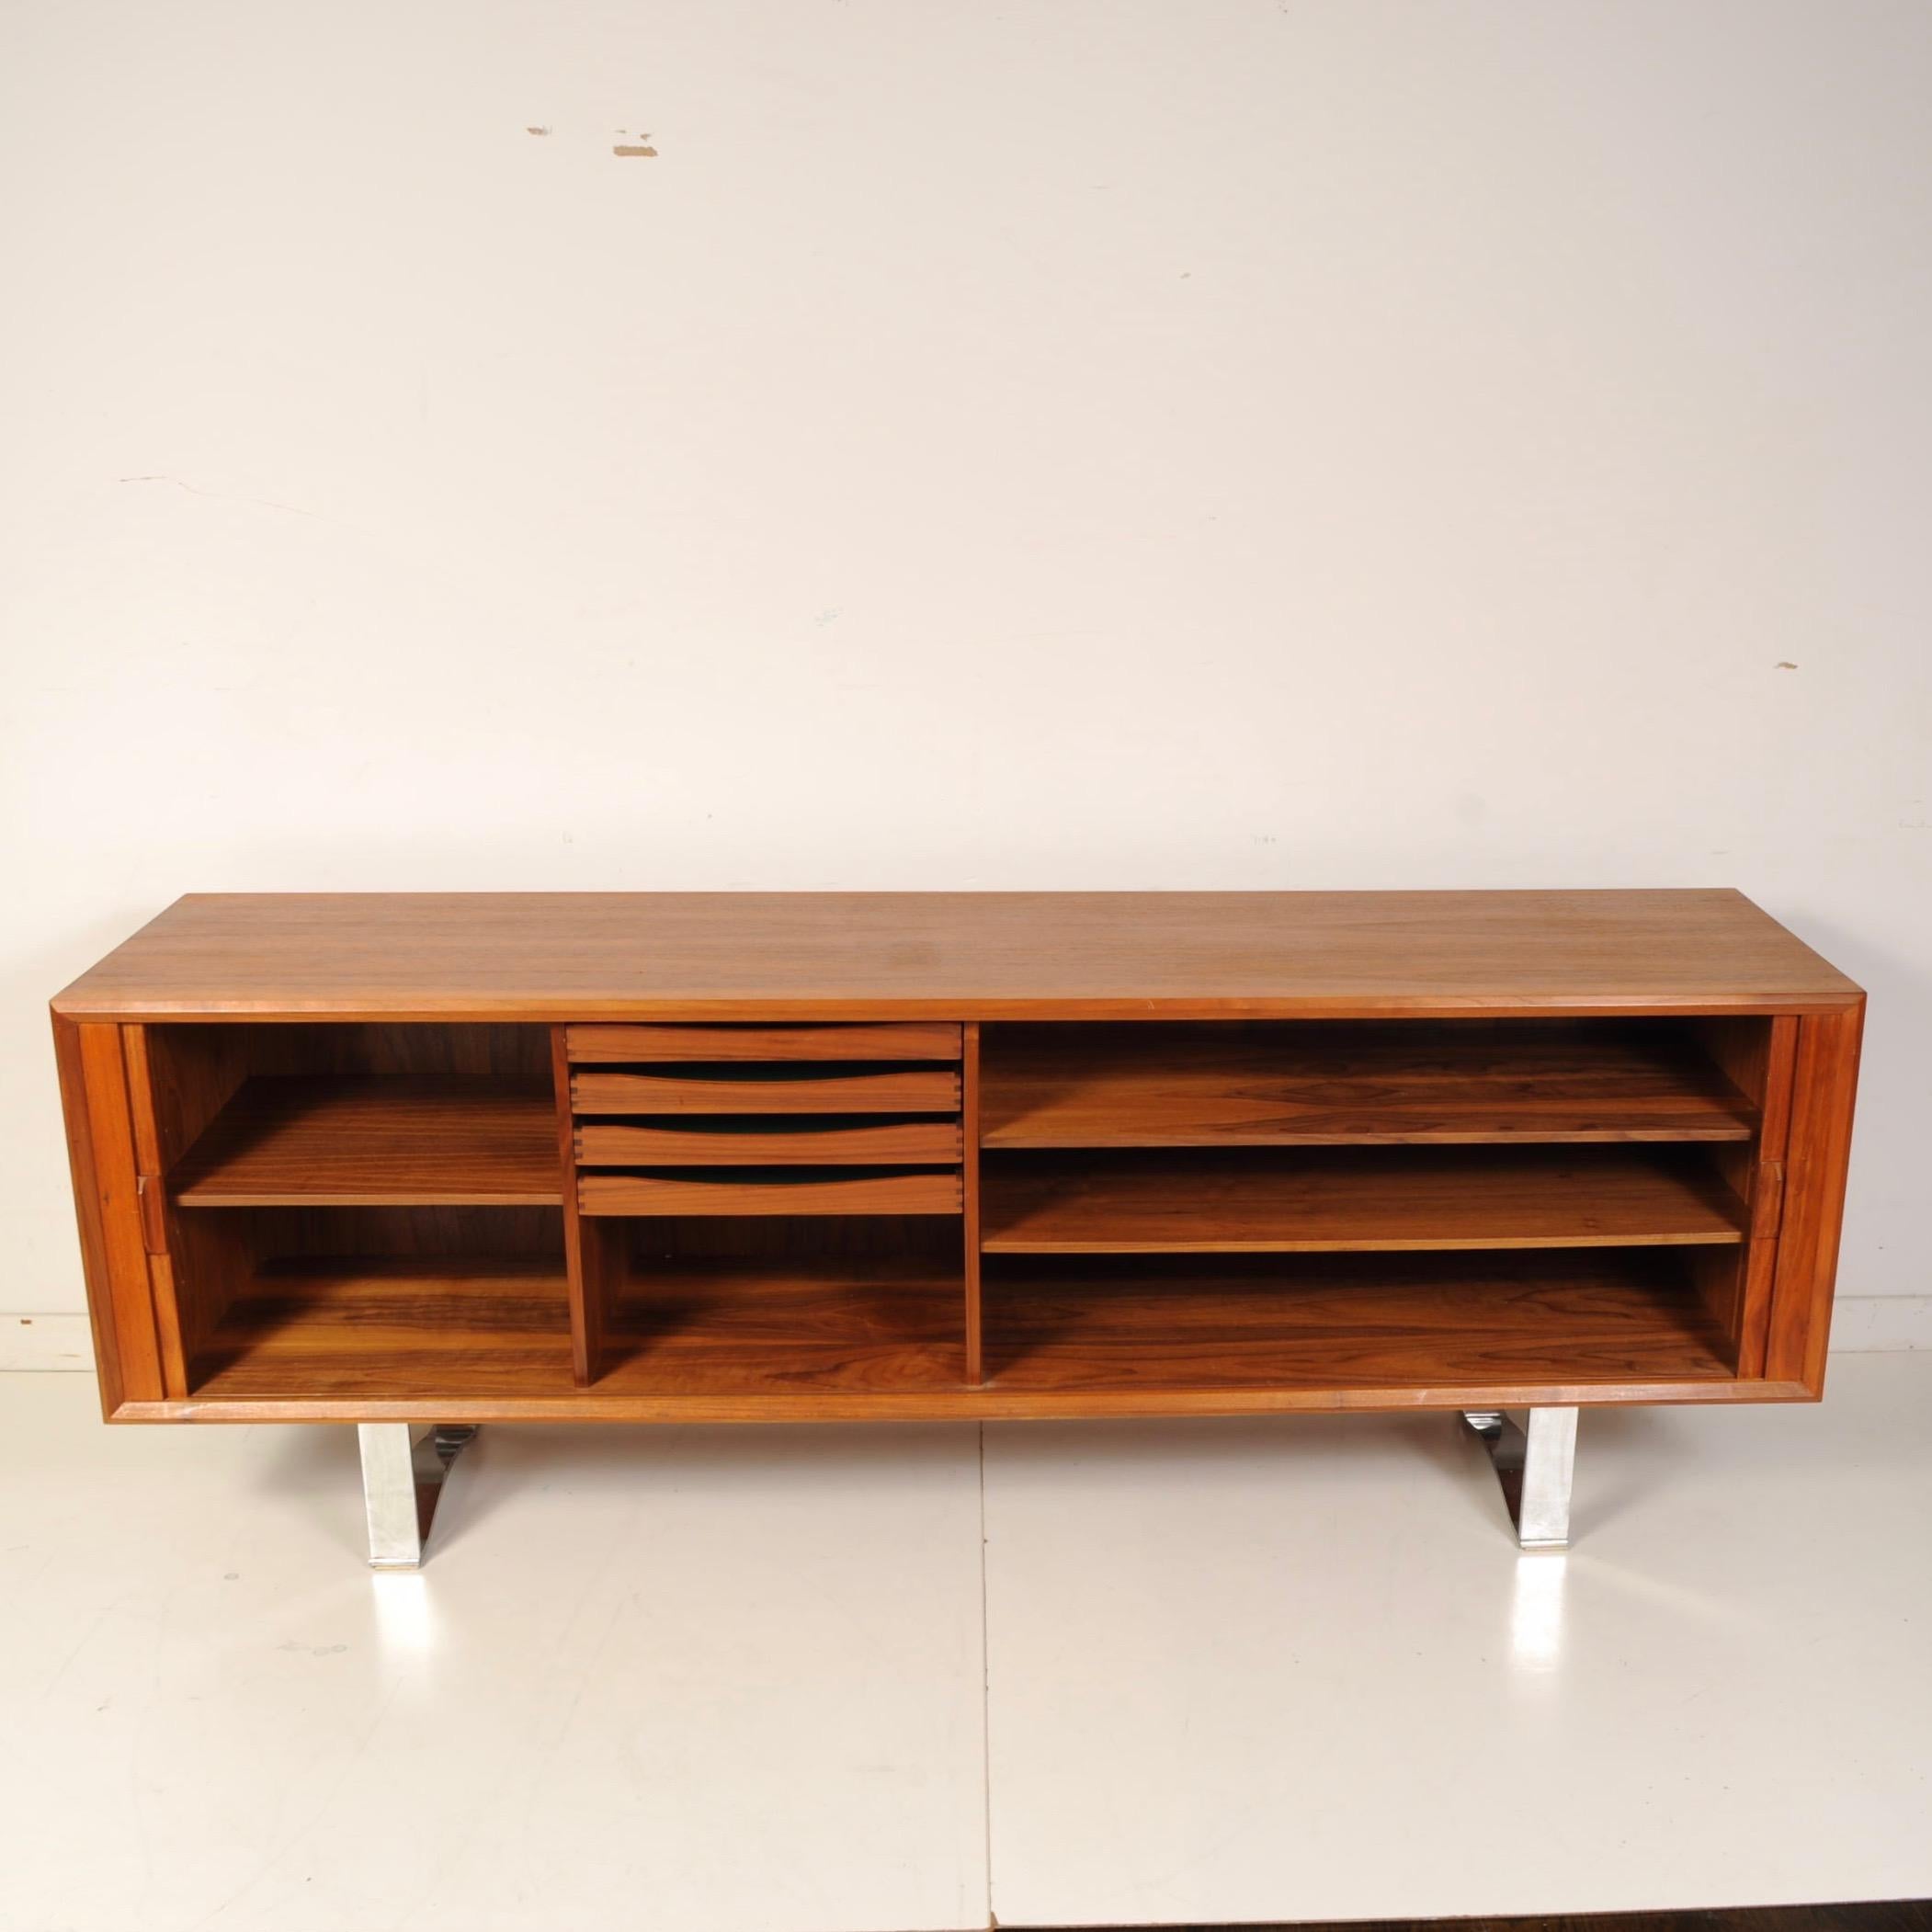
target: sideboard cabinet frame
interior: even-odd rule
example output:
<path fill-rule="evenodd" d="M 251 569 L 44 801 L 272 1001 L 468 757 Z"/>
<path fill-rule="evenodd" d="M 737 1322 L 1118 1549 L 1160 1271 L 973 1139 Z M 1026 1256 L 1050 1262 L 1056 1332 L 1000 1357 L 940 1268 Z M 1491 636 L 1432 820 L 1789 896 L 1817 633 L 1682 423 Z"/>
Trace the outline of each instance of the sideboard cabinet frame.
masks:
<path fill-rule="evenodd" d="M 321 1420 L 463 1430 L 488 1422 L 1080 1417 L 1433 1408 L 1466 1413 L 1495 1449 L 1502 1412 L 1621 1404 L 1818 1400 L 1824 1386 L 1865 1003 L 1862 992 L 1734 892 L 1060 895 L 429 895 L 415 911 L 438 941 L 422 959 L 406 952 L 412 901 L 372 896 L 186 899 L 54 1001 L 53 1035 L 103 1412 L 109 1422 Z M 1721 1377 L 1619 1376 L 1585 1363 L 1573 1375 L 1234 1386 L 1085 1379 L 1055 1389 L 1004 1378 L 989 1341 L 1005 1257 L 984 1233 L 988 1201 L 1018 1159 L 985 1119 L 989 1079 L 1029 1027 L 1195 1028 L 1327 1022 L 1373 1029 L 1473 1020 L 1680 1022 L 1751 1113 L 1750 1139 L 1709 1152 L 1739 1204 L 1734 1267 L 1714 1259 L 1699 1278 L 1735 1371 Z M 178 1199 L 184 1154 L 235 1092 L 250 1029 L 523 1029 L 548 1072 L 570 1323 L 570 1385 L 424 1400 L 335 1385 L 257 1395 L 205 1393 L 196 1373 L 219 1311 L 203 1282 L 220 1219 Z M 905 1170 L 908 1196 L 958 1199 L 959 1374 L 940 1384 L 666 1394 L 611 1379 L 620 1286 L 639 1223 L 602 1217 L 578 1165 L 585 1124 L 571 1040 L 630 1025 L 649 1035 L 768 1029 L 774 1040 L 842 1027 L 872 1043 L 955 1030 L 956 1102 L 931 1124 L 958 1123 L 954 1165 Z M 196 1029 L 194 1055 L 175 1054 L 154 1029 Z M 1414 949 L 1413 984 L 1390 960 L 1399 944 Z M 398 1495 L 407 1443 L 383 1464 Z"/>

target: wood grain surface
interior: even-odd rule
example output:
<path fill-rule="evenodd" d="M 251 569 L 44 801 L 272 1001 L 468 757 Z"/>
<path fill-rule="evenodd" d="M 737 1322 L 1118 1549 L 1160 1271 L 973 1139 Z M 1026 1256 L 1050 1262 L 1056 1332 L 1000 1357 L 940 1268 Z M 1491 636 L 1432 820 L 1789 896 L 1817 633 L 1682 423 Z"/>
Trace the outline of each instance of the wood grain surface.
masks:
<path fill-rule="evenodd" d="M 635 1271 L 616 1313 L 613 1360 L 599 1392 L 665 1394 L 957 1390 L 965 1379 L 965 1358 L 956 1268 L 917 1266 L 909 1258 L 895 1266 L 852 1267 L 822 1262 L 686 1261 Z"/>
<path fill-rule="evenodd" d="M 1733 1244 L 1741 1241 L 1743 1205 L 1698 1163 L 1647 1151 L 1459 1150 L 1340 1150 L 1317 1154 L 1252 1152 L 1008 1155 L 987 1163 L 983 1173 L 983 1247 L 986 1253 L 1270 1252 Z"/>
<path fill-rule="evenodd" d="M 595 1063 L 765 1061 L 959 1061 L 962 1050 L 960 1026 L 928 1021 L 877 1025 L 844 1024 L 779 1027 L 738 1024 L 715 1026 L 577 1026 L 567 1029 L 568 1056 L 572 1062 Z"/>
<path fill-rule="evenodd" d="M 1240 1257 L 1210 1266 L 1139 1261 L 990 1263 L 984 1284 L 986 1376 L 998 1389 L 1160 1389 L 1288 1386 L 1320 1388 L 1594 1379 L 1608 1383 L 1731 1377 L 1721 1336 L 1689 1286 L 1657 1254 L 1614 1251 L 1582 1255 L 1296 1257 L 1291 1263 Z"/>
<path fill-rule="evenodd" d="M 643 1173 L 585 1169 L 578 1176 L 580 1207 L 585 1215 L 891 1215 L 960 1214 L 962 1188 L 956 1170 L 905 1170 L 798 1168 L 665 1169 Z"/>
<path fill-rule="evenodd" d="M 879 1121 L 838 1116 L 762 1117 L 734 1116 L 720 1119 L 674 1118 L 666 1121 L 588 1120 L 576 1125 L 574 1139 L 576 1162 L 585 1166 L 903 1164 L 959 1165 L 965 1141 L 958 1119 L 904 1119 Z"/>
<path fill-rule="evenodd" d="M 858 1112 L 956 1112 L 960 1104 L 960 1076 L 952 1068 L 921 1067 L 896 1069 L 805 1063 L 794 1069 L 766 1063 L 737 1068 L 700 1068 L 644 1071 L 576 1068 L 572 1074 L 572 1104 L 580 1115 L 758 1114 Z"/>
<path fill-rule="evenodd" d="M 170 1182 L 178 1204 L 198 1207 L 290 1204 L 557 1204 L 563 1197 L 553 1101 L 548 1093 L 508 1090 L 494 1083 L 455 1078 L 400 1076 L 392 1079 L 277 1078 L 249 1080 L 182 1160 Z"/>
<path fill-rule="evenodd" d="M 1567 892 L 191 895 L 177 902 L 56 997 L 55 1010 L 77 1017 L 253 1014 L 594 1022 L 631 1019 L 745 1021 L 1364 1016 L 1431 1010 L 1658 1012 L 1816 1011 L 1851 1005 L 1859 989 L 1741 894 L 1726 890 Z"/>
<path fill-rule="evenodd" d="M 1236 1146 L 1392 1142 L 1396 1143 L 1749 1141 L 1756 1110 L 1688 1040 L 1656 1027 L 1417 1022 L 1369 1028 L 1336 1024 L 1148 1026 L 1089 1025 L 988 1027 L 983 1051 L 983 1142 L 990 1147 Z"/>
<path fill-rule="evenodd" d="M 566 1398 L 574 1390 L 564 1276 L 546 1262 L 315 1259 L 270 1264 L 234 1303 L 212 1344 L 210 1365 L 197 1392 L 203 1401 L 377 1397 L 387 1399 Z M 600 1395 L 679 1396 L 954 1389 L 964 1376 L 956 1278 L 950 1271 L 689 1262 L 659 1267 L 630 1283 L 609 1311 L 601 1349 Z"/>
<path fill-rule="evenodd" d="M 228 1313 L 192 1403 L 141 1404 L 131 1415 L 247 1420 L 290 1413 L 319 1417 L 406 1415 L 413 1403 L 463 1419 L 757 1420 L 821 1417 L 1269 1413 L 1273 1410 L 1478 1405 L 1486 1394 L 1506 1403 L 1724 1400 L 1742 1392 L 1717 1355 L 1698 1300 L 1645 1255 L 1534 1257 L 1399 1256 L 1163 1271 L 1160 1263 L 1002 1262 L 987 1276 L 987 1389 L 964 1387 L 956 1279 L 949 1268 L 782 1267 L 754 1261 L 681 1262 L 632 1279 L 613 1312 L 605 1370 L 588 1392 L 573 1383 L 564 1279 L 557 1267 L 538 1260 L 306 1259 L 267 1264 Z M 1802 1393 L 1790 1384 L 1757 1392 L 1777 1400 Z"/>
<path fill-rule="evenodd" d="M 570 1319 L 562 1262 L 510 1258 L 315 1257 L 268 1262 L 233 1301 L 209 1346 L 197 1396 L 274 1398 L 304 1395 L 410 1397 L 413 1393 L 507 1397 L 566 1393 L 574 1389 Z"/>

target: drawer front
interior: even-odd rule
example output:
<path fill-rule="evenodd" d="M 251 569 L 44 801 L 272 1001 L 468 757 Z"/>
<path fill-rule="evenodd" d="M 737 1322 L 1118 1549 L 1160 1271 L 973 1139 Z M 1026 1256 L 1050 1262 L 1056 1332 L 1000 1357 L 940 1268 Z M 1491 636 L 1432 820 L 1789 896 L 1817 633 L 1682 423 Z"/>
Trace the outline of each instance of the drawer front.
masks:
<path fill-rule="evenodd" d="M 739 1169 L 714 1172 L 582 1173 L 578 1179 L 580 1210 L 586 1215 L 673 1215 L 957 1214 L 962 1210 L 961 1181 L 957 1172 L 826 1174 L 810 1169 L 778 1170 Z"/>
<path fill-rule="evenodd" d="M 730 1123 L 712 1126 L 584 1122 L 576 1127 L 576 1159 L 585 1166 L 908 1164 L 957 1165 L 963 1157 L 963 1134 L 956 1120 L 907 1120 L 840 1127 L 803 1119 L 794 1125 L 734 1116 Z"/>
<path fill-rule="evenodd" d="M 571 1062 L 590 1063 L 705 1063 L 778 1061 L 920 1061 L 958 1062 L 961 1057 L 961 1029 L 957 1023 L 905 1023 L 778 1026 L 671 1025 L 575 1025 L 566 1029 L 567 1055 Z"/>
<path fill-rule="evenodd" d="M 573 1107 L 579 1114 L 814 1114 L 849 1112 L 957 1112 L 961 1097 L 958 1072 L 942 1067 L 776 1075 L 768 1066 L 737 1076 L 718 1077 L 701 1074 L 576 1071 L 572 1075 Z"/>

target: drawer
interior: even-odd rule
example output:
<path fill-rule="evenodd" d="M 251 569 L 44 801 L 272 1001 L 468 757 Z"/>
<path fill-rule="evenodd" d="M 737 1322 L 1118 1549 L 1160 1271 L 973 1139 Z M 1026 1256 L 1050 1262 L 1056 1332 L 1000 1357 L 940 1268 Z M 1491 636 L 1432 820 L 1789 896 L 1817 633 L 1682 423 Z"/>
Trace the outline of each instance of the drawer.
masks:
<path fill-rule="evenodd" d="M 629 1063 L 768 1061 L 959 1061 L 961 1057 L 961 1028 L 954 1022 L 770 1026 L 754 1025 L 575 1025 L 566 1029 L 567 1055 L 573 1063 Z"/>
<path fill-rule="evenodd" d="M 580 1166 L 901 1164 L 958 1165 L 963 1157 L 963 1136 L 957 1119 L 919 1119 L 844 1125 L 808 1116 L 788 1120 L 735 1116 L 724 1120 L 675 1123 L 582 1122 L 575 1129 L 575 1153 Z"/>
<path fill-rule="evenodd" d="M 901 1069 L 776 1067 L 767 1063 L 738 1070 L 672 1071 L 574 1071 L 572 1077 L 572 1106 L 579 1114 L 811 1114 L 849 1112 L 955 1112 L 960 1108 L 960 1085 L 958 1071 L 943 1067 Z"/>
<path fill-rule="evenodd" d="M 585 1172 L 578 1176 L 580 1211 L 586 1215 L 779 1215 L 957 1214 L 963 1208 L 960 1177 L 953 1171 L 914 1172 L 761 1168 L 738 1168 L 713 1171 Z"/>

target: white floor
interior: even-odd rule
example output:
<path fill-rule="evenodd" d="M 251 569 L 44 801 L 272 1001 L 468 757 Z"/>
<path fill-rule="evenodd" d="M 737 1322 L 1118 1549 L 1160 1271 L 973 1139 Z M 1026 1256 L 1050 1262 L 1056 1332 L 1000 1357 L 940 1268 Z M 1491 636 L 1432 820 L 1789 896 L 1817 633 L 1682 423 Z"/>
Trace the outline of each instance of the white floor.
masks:
<path fill-rule="evenodd" d="M 1585 1910 L 1932 1894 L 1932 1354 L 1837 1357 L 1823 1407 L 1585 1415 L 1571 1552 L 1519 1557 L 1481 1449 L 1444 1417 L 988 1427 L 954 1427 L 760 1431 L 485 1430 L 453 1475 L 420 1576 L 366 1572 L 352 1430 L 101 1428 L 85 1377 L 0 1377 L 0 1927 L 8 1932 L 628 1927 L 816 1932 L 1092 1923 Z"/>

